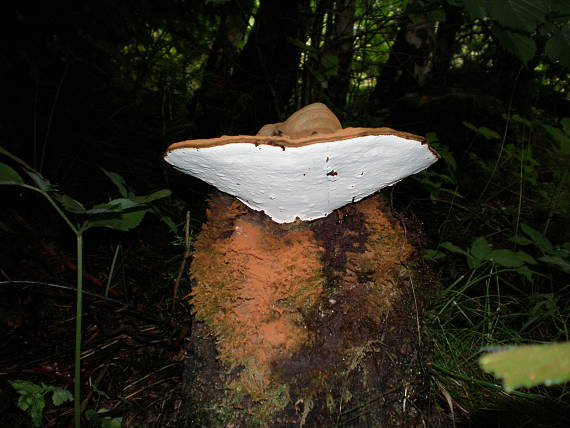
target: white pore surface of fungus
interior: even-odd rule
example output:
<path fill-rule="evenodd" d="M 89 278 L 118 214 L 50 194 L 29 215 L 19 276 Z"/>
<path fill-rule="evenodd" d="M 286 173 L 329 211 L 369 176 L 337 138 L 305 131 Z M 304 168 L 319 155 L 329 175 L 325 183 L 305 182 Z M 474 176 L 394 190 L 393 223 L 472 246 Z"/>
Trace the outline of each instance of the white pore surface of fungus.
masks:
<path fill-rule="evenodd" d="M 253 210 L 263 211 L 277 223 L 288 223 L 299 219 L 305 221 L 318 219 L 349 203 L 356 202 L 367 196 L 408 176 L 428 167 L 437 160 L 437 156 L 425 143 L 395 135 L 367 135 L 342 140 L 321 142 L 297 147 L 285 147 L 247 142 L 240 142 L 204 148 L 184 147 L 171 149 L 165 156 L 165 160 L 179 170 L 196 177 L 237 198 Z"/>

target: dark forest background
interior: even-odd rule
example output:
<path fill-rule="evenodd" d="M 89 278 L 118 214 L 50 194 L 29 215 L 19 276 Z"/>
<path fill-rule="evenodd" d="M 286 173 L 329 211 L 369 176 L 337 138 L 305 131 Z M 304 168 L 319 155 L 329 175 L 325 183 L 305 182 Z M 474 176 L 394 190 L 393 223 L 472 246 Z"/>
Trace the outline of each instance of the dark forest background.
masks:
<path fill-rule="evenodd" d="M 125 319 L 112 303 L 91 302 L 86 311 L 87 328 L 106 330 L 98 312 L 127 328 L 154 325 L 152 342 L 120 341 L 112 357 L 101 350 L 104 342 L 88 341 L 102 361 L 113 361 L 113 368 L 101 375 L 95 389 L 86 387 L 87 408 L 109 407 L 126 425 L 147 412 L 169 411 L 167 390 L 181 378 L 176 356 L 191 313 L 182 299 L 191 286 L 187 278 L 176 279 L 185 249 L 185 229 L 191 239 L 200 229 L 210 187 L 168 168 L 161 157 L 170 142 L 230 134 L 255 134 L 263 124 L 281 121 L 302 106 L 317 101 L 326 103 L 346 126 L 385 126 L 425 136 L 443 157 L 433 168 L 384 191 L 393 209 L 423 224 L 425 259 L 441 289 L 428 324 L 434 343 L 433 394 L 452 422 L 477 426 L 517 426 L 530 420 L 533 426 L 567 426 L 569 410 L 568 391 L 564 385 L 505 395 L 496 380 L 480 371 L 477 362 L 482 346 L 569 340 L 570 264 L 570 3 L 565 0 L 386 0 L 221 0 L 115 1 L 22 1 L 3 5 L 0 14 L 0 146 L 23 161 L 67 195 L 88 206 L 117 198 L 117 183 L 101 170 L 119 174 L 139 195 L 170 188 L 172 195 L 152 203 L 151 214 L 129 233 L 104 228 L 85 234 L 86 289 L 102 295 L 101 284 L 110 283 L 117 299 L 137 309 Z M 47 284 L 74 285 L 74 240 L 56 211 L 39 195 L 19 187 L 2 186 L 0 219 L 3 343 L 0 380 L 3 416 L 10 424 L 25 423 L 25 415 L 16 411 L 16 395 L 5 381 L 22 378 L 69 387 L 72 339 L 68 328 L 43 328 L 58 317 L 36 294 L 48 294 L 64 306 L 72 303 L 72 290 L 54 292 Z M 48 406 L 46 418 L 55 424 L 66 417 L 62 409 Z M 144 389 L 131 397 L 125 389 L 144 378 Z M 1 153 L 1 161 L 17 169 L 20 165 Z M 15 280 L 36 281 L 35 287 L 14 284 Z M 144 376 L 158 372 L 153 382 Z"/>

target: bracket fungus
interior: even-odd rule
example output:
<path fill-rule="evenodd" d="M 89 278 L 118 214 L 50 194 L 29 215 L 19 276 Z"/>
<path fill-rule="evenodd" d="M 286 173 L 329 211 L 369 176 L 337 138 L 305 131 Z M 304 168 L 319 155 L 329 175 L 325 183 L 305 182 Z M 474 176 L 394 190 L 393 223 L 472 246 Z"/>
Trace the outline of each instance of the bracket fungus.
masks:
<path fill-rule="evenodd" d="M 301 109 L 284 122 L 266 125 L 255 135 L 225 136 L 208 140 L 183 141 L 169 146 L 164 159 L 180 170 L 204 180 L 226 193 L 216 192 L 208 202 L 207 219 L 195 241 L 190 274 L 194 284 L 189 296 L 197 323 L 193 324 L 189 345 L 193 351 L 185 364 L 187 407 L 195 424 L 206 426 L 335 426 L 344 423 L 339 408 L 358 406 L 372 396 L 389 397 L 387 403 L 366 411 L 366 420 L 357 419 L 358 426 L 416 426 L 422 412 L 405 411 L 408 400 L 421 408 L 429 383 L 417 373 L 428 373 L 429 350 L 421 339 L 418 324 L 424 302 L 429 300 L 429 287 L 413 289 L 413 283 L 420 284 L 421 274 L 414 265 L 414 233 L 395 219 L 379 197 L 369 195 L 431 165 L 439 157 L 421 137 L 385 128 L 341 128 L 339 120 L 324 104 L 316 103 Z"/>
<path fill-rule="evenodd" d="M 277 223 L 290 223 L 298 219 L 305 221 L 318 219 L 347 204 L 356 202 L 376 192 L 428 167 L 439 158 L 422 137 L 388 128 L 342 128 L 336 116 L 322 103 L 313 103 L 296 112 L 285 122 L 263 126 L 257 135 L 224 136 L 217 138 L 182 141 L 171 145 L 164 156 L 166 161 L 182 172 L 196 177 L 237 198 L 253 210 L 262 211 Z"/>

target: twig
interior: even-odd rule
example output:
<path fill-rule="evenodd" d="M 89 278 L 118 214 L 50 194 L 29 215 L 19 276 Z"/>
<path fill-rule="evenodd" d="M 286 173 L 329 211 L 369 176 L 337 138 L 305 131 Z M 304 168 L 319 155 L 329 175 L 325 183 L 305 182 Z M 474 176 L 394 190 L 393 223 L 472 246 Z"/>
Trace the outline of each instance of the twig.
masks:
<path fill-rule="evenodd" d="M 184 254 L 174 286 L 172 300 L 172 307 L 174 307 L 177 297 L 179 287 L 186 264 L 191 252 L 190 245 L 190 211 L 186 211 L 185 236 L 185 250 Z"/>

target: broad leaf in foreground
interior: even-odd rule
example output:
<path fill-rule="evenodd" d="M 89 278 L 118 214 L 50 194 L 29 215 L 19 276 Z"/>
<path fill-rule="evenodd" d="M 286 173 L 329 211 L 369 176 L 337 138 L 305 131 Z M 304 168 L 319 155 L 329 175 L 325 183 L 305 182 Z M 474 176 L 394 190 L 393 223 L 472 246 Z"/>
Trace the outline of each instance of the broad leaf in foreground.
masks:
<path fill-rule="evenodd" d="M 570 380 L 570 342 L 549 344 L 518 346 L 487 354 L 480 358 L 479 363 L 483 370 L 502 379 L 505 390 L 510 391 L 523 387 L 531 387 L 543 384 L 547 386 L 564 383 Z"/>

